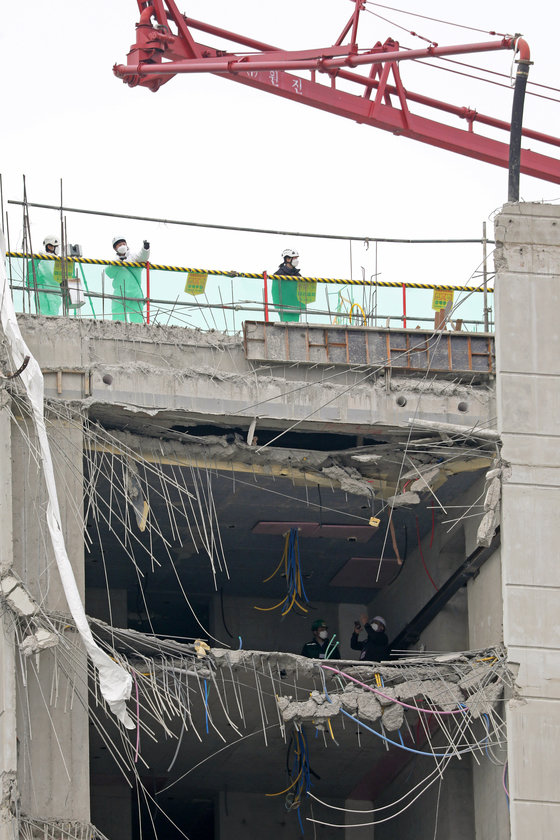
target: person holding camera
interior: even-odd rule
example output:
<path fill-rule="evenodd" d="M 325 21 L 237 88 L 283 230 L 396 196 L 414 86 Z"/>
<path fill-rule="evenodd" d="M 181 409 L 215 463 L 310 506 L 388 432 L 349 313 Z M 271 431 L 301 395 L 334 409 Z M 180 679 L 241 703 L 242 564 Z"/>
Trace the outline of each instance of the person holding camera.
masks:
<path fill-rule="evenodd" d="M 360 650 L 360 661 L 372 661 L 377 662 L 389 660 L 390 652 L 388 638 L 386 634 L 386 626 L 384 618 L 380 616 L 376 616 L 370 621 L 366 615 L 361 615 L 359 621 L 354 621 L 354 629 L 351 638 L 350 645 L 353 650 Z M 359 636 L 363 628 L 368 636 L 365 640 L 359 640 Z"/>

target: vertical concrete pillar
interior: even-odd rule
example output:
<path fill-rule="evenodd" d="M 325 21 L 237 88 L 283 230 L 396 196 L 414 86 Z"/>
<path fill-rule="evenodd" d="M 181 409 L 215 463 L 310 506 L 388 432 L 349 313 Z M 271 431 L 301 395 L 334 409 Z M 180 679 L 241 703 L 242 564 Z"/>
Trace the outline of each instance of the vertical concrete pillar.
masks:
<path fill-rule="evenodd" d="M 0 840 L 12 840 L 17 834 L 12 811 L 13 795 L 17 796 L 16 781 L 17 761 L 15 671 L 14 629 L 11 615 L 7 612 L 1 617 L 0 638 L 0 831 Z M 9 399 L 3 391 L 0 395 L 0 572 L 3 574 L 11 569 L 13 560 L 12 544 L 11 445 L 11 423 L 9 409 Z"/>
<path fill-rule="evenodd" d="M 503 480 L 501 565 L 504 612 L 503 630 L 510 660 L 521 663 L 517 682 L 521 697 L 507 703 L 511 837 L 515 840 L 530 837 L 553 836 L 557 831 L 560 808 L 557 751 L 550 745 L 557 742 L 560 725 L 560 570 L 557 557 L 560 534 L 560 332 L 558 324 L 560 297 L 560 207 L 522 203 L 505 205 L 495 222 L 497 397 L 498 426 L 503 439 L 503 460 L 510 465 L 510 473 Z"/>
<path fill-rule="evenodd" d="M 18 776 L 22 812 L 39 818 L 86 821 L 90 818 L 89 789 L 89 747 L 87 701 L 87 670 L 85 653 L 73 630 L 68 629 L 67 640 L 73 647 L 72 661 L 66 674 L 67 660 L 56 647 L 29 658 L 18 682 L 18 737 L 19 743 Z M 46 522 L 46 492 L 41 468 L 36 459 L 33 426 L 24 418 L 19 418 L 12 428 L 12 476 L 14 568 L 24 582 L 29 592 L 46 611 L 69 612 L 51 547 Z M 64 537 L 82 599 L 84 594 L 83 495 L 83 438 L 80 423 L 51 419 L 47 424 L 54 465 Z"/>

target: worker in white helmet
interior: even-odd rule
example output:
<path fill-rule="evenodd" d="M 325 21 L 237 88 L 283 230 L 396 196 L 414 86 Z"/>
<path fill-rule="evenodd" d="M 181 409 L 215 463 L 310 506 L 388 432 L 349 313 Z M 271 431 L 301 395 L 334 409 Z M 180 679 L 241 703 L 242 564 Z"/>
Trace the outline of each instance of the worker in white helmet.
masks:
<path fill-rule="evenodd" d="M 28 265 L 28 287 L 35 289 L 35 298 L 37 314 L 49 316 L 56 316 L 60 314 L 62 300 L 61 283 L 62 276 L 59 261 L 39 259 L 31 259 Z M 47 235 L 43 241 L 43 254 L 53 256 L 59 256 L 60 240 L 56 235 Z"/>
<path fill-rule="evenodd" d="M 275 306 L 279 313 L 280 320 L 284 322 L 298 322 L 301 311 L 305 308 L 298 296 L 298 284 L 291 279 L 285 280 L 273 279 L 272 286 L 272 296 Z M 301 275 L 298 267 L 299 263 L 299 253 L 291 248 L 286 248 L 282 253 L 283 261 L 274 273 L 295 279 Z"/>
<path fill-rule="evenodd" d="M 105 270 L 105 275 L 111 279 L 113 285 L 112 316 L 113 320 L 126 321 L 134 323 L 144 323 L 143 313 L 144 297 L 142 290 L 142 268 L 128 263 L 143 263 L 149 261 L 150 253 L 150 243 L 145 239 L 142 248 L 136 253 L 131 252 L 125 238 L 121 236 L 115 236 L 111 242 L 115 253 L 114 258 L 120 264 L 108 266 Z"/>
<path fill-rule="evenodd" d="M 366 615 L 360 615 L 360 621 L 354 621 L 354 629 L 351 638 L 350 645 L 352 649 L 360 651 L 360 660 L 381 662 L 389 659 L 390 653 L 388 638 L 386 632 L 386 624 L 385 619 L 381 616 L 376 616 L 370 621 Z M 359 636 L 363 628 L 367 635 L 365 640 L 359 640 Z"/>

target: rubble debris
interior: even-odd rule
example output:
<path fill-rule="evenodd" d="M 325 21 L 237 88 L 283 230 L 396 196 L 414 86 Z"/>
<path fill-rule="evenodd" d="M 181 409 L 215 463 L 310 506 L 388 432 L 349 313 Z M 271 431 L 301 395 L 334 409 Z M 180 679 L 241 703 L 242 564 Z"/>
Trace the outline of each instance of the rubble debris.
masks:
<path fill-rule="evenodd" d="M 432 739 L 433 733 L 441 733 L 441 727 L 426 724 L 440 720 L 446 735 L 445 754 L 476 752 L 504 743 L 504 723 L 498 707 L 504 688 L 514 687 L 514 677 L 507 664 L 505 649 L 500 647 L 457 654 L 419 655 L 383 663 L 335 660 L 314 660 L 287 652 L 213 649 L 206 642 L 184 643 L 111 626 L 92 618 L 103 649 L 134 674 L 138 687 L 138 716 L 148 710 L 155 724 L 166 736 L 183 738 L 195 735 L 202 741 L 205 731 L 201 718 L 226 742 L 235 743 L 242 733 L 245 697 L 260 698 L 252 707 L 252 713 L 260 712 L 264 745 L 268 747 L 267 730 L 279 724 L 283 738 L 289 725 L 294 728 L 292 737 L 323 733 L 326 746 L 333 742 L 341 748 L 356 744 L 354 730 L 361 724 L 379 738 L 406 749 L 403 736 L 418 726 L 419 712 L 427 745 L 419 741 L 416 749 L 428 756 L 440 742 Z M 129 767 L 132 759 L 128 734 L 122 730 L 123 749 L 114 744 L 124 766 Z M 67 625 L 67 616 L 49 616 L 53 629 Z M 485 715 L 483 726 L 473 727 L 468 722 Z M 356 726 L 347 726 L 346 715 L 353 719 Z M 437 717 L 445 713 L 445 722 Z M 199 660 L 198 651 L 206 654 Z"/>
<path fill-rule="evenodd" d="M 367 464 L 376 462 L 382 460 L 383 456 L 378 454 L 370 453 L 366 454 L 362 454 L 352 455 L 351 459 L 360 463 Z"/>
<path fill-rule="evenodd" d="M 38 610 L 38 606 L 33 599 L 29 596 L 21 582 L 11 575 L 7 575 L 0 580 L 0 589 L 2 594 L 5 598 L 9 605 L 18 616 L 27 617 L 35 615 Z"/>
<path fill-rule="evenodd" d="M 472 670 L 461 678 L 458 684 L 461 689 L 467 691 L 483 682 L 488 682 L 493 668 L 493 663 L 483 662 L 479 662 Z"/>
<path fill-rule="evenodd" d="M 433 431 L 453 435 L 460 435 L 466 437 L 473 437 L 480 440 L 490 442 L 497 442 L 501 439 L 498 430 L 473 426 L 455 424 L 416 418 L 409 418 L 408 423 L 415 428 L 427 429 Z"/>
<path fill-rule="evenodd" d="M 59 640 L 56 633 L 49 631 L 44 628 L 38 628 L 34 633 L 25 637 L 19 645 L 21 651 L 26 658 L 45 649 L 56 646 Z"/>
<path fill-rule="evenodd" d="M 408 505 L 414 505 L 419 504 L 420 500 L 418 493 L 409 491 L 390 497 L 387 500 L 388 504 L 393 508 Z"/>
<path fill-rule="evenodd" d="M 141 532 L 145 531 L 149 510 L 149 506 L 144 497 L 144 493 L 136 465 L 133 460 L 129 458 L 126 462 L 125 477 L 125 491 L 129 502 L 133 508 L 137 525 Z"/>
<path fill-rule="evenodd" d="M 501 487 L 503 471 L 498 461 L 494 461 L 494 467 L 486 473 L 486 490 L 484 502 L 484 514 L 480 522 L 477 533 L 477 545 L 486 547 L 490 546 L 497 528 L 500 522 L 501 510 Z"/>
<path fill-rule="evenodd" d="M 277 703 L 283 719 L 285 723 L 292 722 L 300 723 L 305 722 L 313 722 L 336 716 L 340 710 L 341 702 L 339 697 L 332 697 L 330 703 L 325 695 L 317 691 L 312 691 L 307 701 L 293 701 L 290 696 L 277 697 Z"/>
<path fill-rule="evenodd" d="M 388 731 L 398 731 L 404 723 L 404 708 L 399 704 L 393 703 L 383 709 L 382 723 L 384 728 Z"/>
<path fill-rule="evenodd" d="M 419 470 L 421 476 L 411 483 L 410 488 L 412 492 L 430 489 L 434 483 L 438 480 L 441 474 L 441 471 L 439 467 L 435 467 L 424 470 Z"/>
<path fill-rule="evenodd" d="M 418 697 L 424 697 L 432 703 L 445 711 L 451 711 L 464 702 L 464 696 L 460 689 L 457 685 L 442 679 L 440 680 L 427 679 L 421 680 L 409 680 L 394 687 L 395 696 L 400 699 L 409 700 Z"/>
<path fill-rule="evenodd" d="M 321 473 L 326 476 L 339 486 L 341 490 L 357 495 L 365 496 L 371 499 L 371 490 L 369 485 L 359 472 L 359 471 L 351 467 L 331 466 L 322 468 Z"/>
<path fill-rule="evenodd" d="M 359 717 L 373 722 L 380 718 L 382 714 L 381 706 L 375 694 L 366 691 L 354 685 L 347 685 L 341 695 L 342 707 L 350 713 Z"/>
<path fill-rule="evenodd" d="M 467 707 L 473 718 L 480 718 L 481 716 L 490 712 L 497 701 L 502 698 L 503 690 L 503 686 L 499 683 L 494 683 L 480 688 L 468 697 Z"/>

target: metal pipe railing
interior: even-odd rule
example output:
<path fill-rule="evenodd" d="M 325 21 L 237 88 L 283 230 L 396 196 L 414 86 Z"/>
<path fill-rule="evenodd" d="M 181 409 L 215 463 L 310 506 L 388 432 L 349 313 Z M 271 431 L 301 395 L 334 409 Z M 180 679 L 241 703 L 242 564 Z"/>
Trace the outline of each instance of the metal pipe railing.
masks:
<path fill-rule="evenodd" d="M 372 327 L 389 326 L 391 322 L 398 322 L 403 325 L 397 328 L 406 328 L 407 323 L 420 324 L 434 324 L 434 318 L 421 315 L 416 316 L 409 314 L 382 314 L 378 312 L 365 312 L 365 324 L 363 317 L 359 316 L 354 324 L 352 314 L 348 312 L 336 312 L 307 305 L 306 309 L 299 311 L 304 323 L 311 317 L 325 318 L 327 324 L 339 325 Z M 153 324 L 162 312 L 170 317 L 174 314 L 178 317 L 187 315 L 189 311 L 206 310 L 217 312 L 234 312 L 261 313 L 266 321 L 267 305 L 254 300 L 210 302 L 182 300 L 181 301 L 150 297 L 149 301 L 151 308 L 160 307 L 152 319 Z M 143 306 L 149 299 L 142 297 L 125 297 L 104 292 L 95 292 L 85 291 L 84 298 L 90 301 L 115 301 L 127 303 L 136 307 Z M 463 327 L 473 327 L 472 332 L 487 332 L 485 320 L 472 319 L 462 319 Z M 96 313 L 92 306 L 92 314 L 86 317 L 102 320 L 123 320 L 104 312 L 104 305 L 101 313 Z M 25 293 L 33 290 L 27 285 L 19 285 L 12 282 L 10 286 L 12 291 Z M 41 294 L 61 297 L 65 293 L 57 290 L 41 289 Z M 293 312 L 292 308 L 275 305 L 274 312 L 279 315 L 282 311 Z"/>

